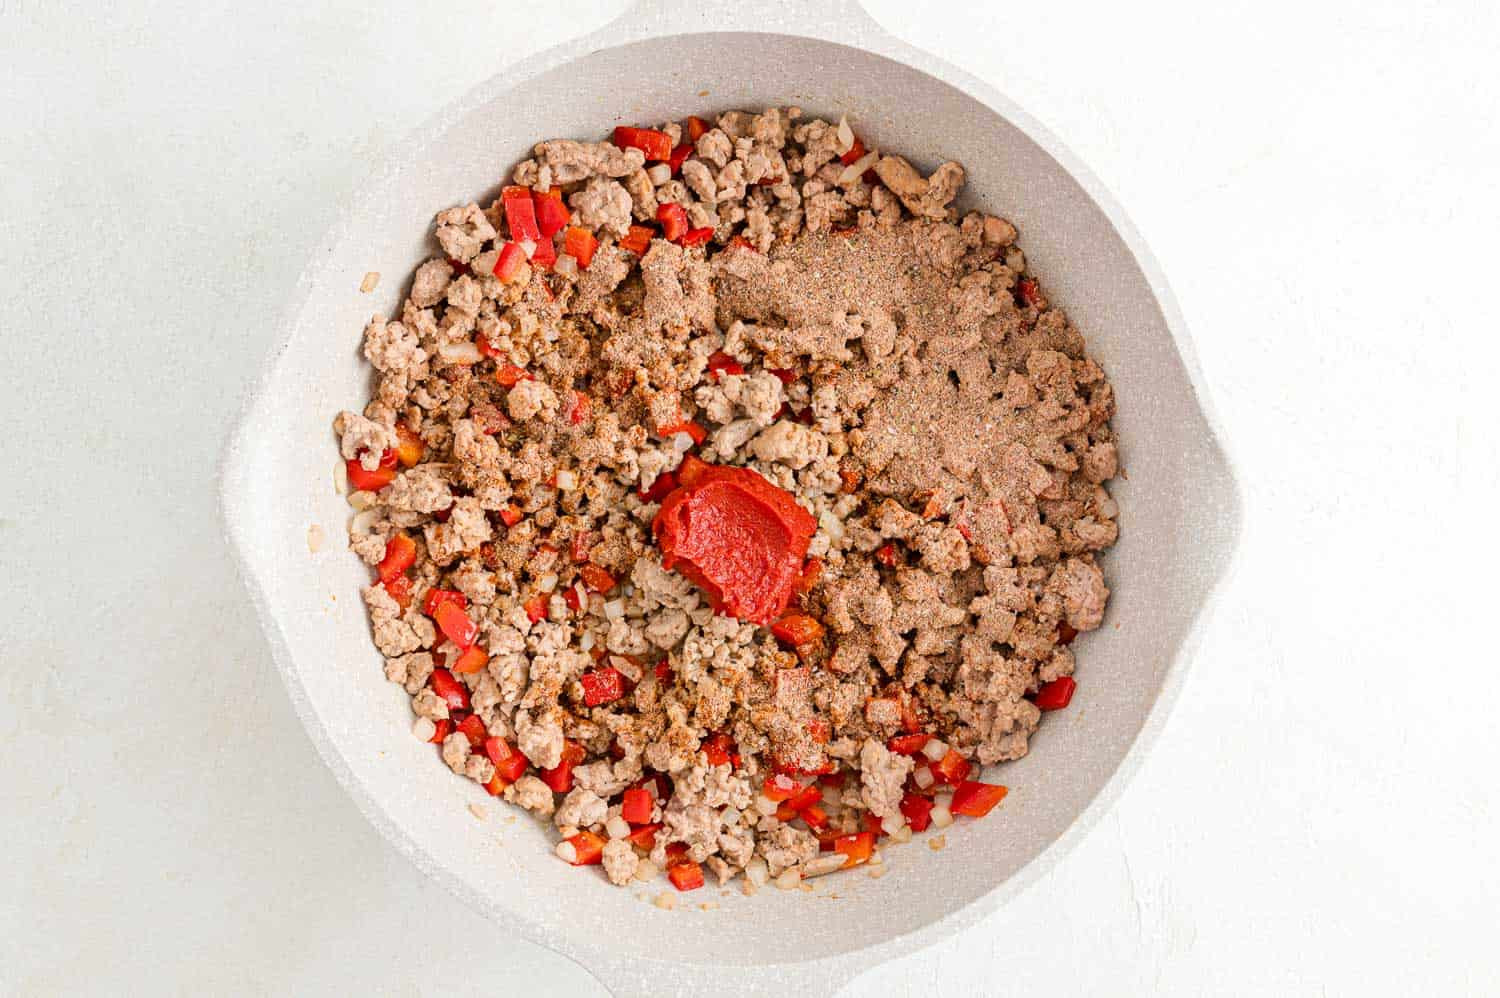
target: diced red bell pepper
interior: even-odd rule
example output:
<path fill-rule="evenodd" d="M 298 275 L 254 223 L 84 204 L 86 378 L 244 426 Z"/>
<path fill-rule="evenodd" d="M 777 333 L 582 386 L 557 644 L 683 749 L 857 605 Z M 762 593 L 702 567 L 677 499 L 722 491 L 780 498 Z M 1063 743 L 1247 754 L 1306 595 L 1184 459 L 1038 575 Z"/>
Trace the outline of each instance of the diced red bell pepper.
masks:
<path fill-rule="evenodd" d="M 403 611 L 410 606 L 413 586 L 413 581 L 410 577 L 403 574 L 382 583 L 387 592 Z"/>
<path fill-rule="evenodd" d="M 707 430 L 695 421 L 685 420 L 660 427 L 657 434 L 665 440 L 679 433 L 688 433 L 695 445 L 703 443 L 707 436 Z M 681 473 L 679 469 L 679 478 L 681 481 Z"/>
<path fill-rule="evenodd" d="M 721 351 L 710 355 L 707 362 L 706 369 L 717 380 L 726 374 L 733 375 L 744 375 L 744 367 L 735 358 L 728 354 Z"/>
<path fill-rule="evenodd" d="M 434 619 L 442 633 L 460 649 L 467 649 L 473 644 L 478 634 L 478 625 L 469 617 L 465 611 L 453 603 L 445 601 L 437 606 L 434 613 Z"/>
<path fill-rule="evenodd" d="M 588 230 L 580 227 L 568 227 L 564 234 L 564 252 L 574 257 L 581 269 L 587 269 L 590 264 L 597 249 L 598 241 L 594 234 Z"/>
<path fill-rule="evenodd" d="M 496 381 L 505 388 L 513 387 L 522 380 L 532 380 L 533 376 L 524 368 L 511 364 L 506 364 L 496 368 L 495 377 Z"/>
<path fill-rule="evenodd" d="M 365 469 L 358 458 L 347 461 L 346 465 L 347 479 L 355 490 L 376 492 L 388 485 L 394 480 L 396 473 L 394 467 L 380 466 L 374 472 Z"/>
<path fill-rule="evenodd" d="M 429 589 L 423 601 L 423 613 L 430 617 L 435 615 L 437 607 L 444 603 L 452 603 L 462 609 L 468 607 L 467 598 L 462 592 L 446 589 L 434 588 Z"/>
<path fill-rule="evenodd" d="M 711 226 L 691 229 L 683 234 L 679 242 L 683 247 L 691 247 L 704 245 L 711 240 L 716 230 Z"/>
<path fill-rule="evenodd" d="M 862 141 L 857 136 L 851 148 L 839 157 L 841 164 L 847 166 L 856 162 L 867 154 L 867 150 Z"/>
<path fill-rule="evenodd" d="M 558 254 L 554 241 L 550 238 L 544 238 L 536 245 L 529 262 L 543 271 L 551 270 L 556 263 Z M 553 292 L 544 284 L 544 288 L 550 297 Z"/>
<path fill-rule="evenodd" d="M 589 552 L 592 545 L 592 540 L 588 531 L 580 530 L 571 537 L 570 550 L 572 561 L 579 563 L 588 562 Z"/>
<path fill-rule="evenodd" d="M 613 143 L 620 148 L 638 148 L 644 153 L 646 161 L 667 161 L 672 153 L 672 145 L 670 136 L 662 131 L 624 126 L 617 126 L 613 133 Z"/>
<path fill-rule="evenodd" d="M 583 673 L 580 677 L 586 706 L 593 707 L 614 702 L 624 696 L 624 676 L 612 666 Z"/>
<path fill-rule="evenodd" d="M 548 598 L 545 594 L 537 593 L 527 599 L 522 605 L 529 621 L 534 624 L 544 619 L 547 615 Z"/>
<path fill-rule="evenodd" d="M 884 837 L 885 833 L 884 830 L 883 819 L 872 812 L 866 811 L 863 816 L 863 822 L 865 831 L 874 834 L 877 838 Z"/>
<path fill-rule="evenodd" d="M 651 850 L 654 846 L 656 834 L 663 827 L 662 823 L 645 824 L 633 830 L 625 839 L 632 844 L 646 850 Z"/>
<path fill-rule="evenodd" d="M 669 866 L 667 872 L 669 879 L 677 890 L 684 892 L 698 889 L 704 885 L 704 877 L 701 865 L 691 860 L 682 860 Z"/>
<path fill-rule="evenodd" d="M 382 582 L 388 582 L 401 575 L 415 563 L 417 550 L 415 542 L 408 534 L 397 532 L 387 541 L 384 558 L 376 565 L 378 576 Z"/>
<path fill-rule="evenodd" d="M 489 736 L 487 731 L 482 721 L 477 715 L 471 713 L 463 717 L 457 724 L 457 731 L 465 735 L 473 748 L 480 748 Z"/>
<path fill-rule="evenodd" d="M 1059 624 L 1057 635 L 1057 643 L 1063 645 L 1070 645 L 1079 632 L 1065 621 Z"/>
<path fill-rule="evenodd" d="M 523 512 L 516 504 L 511 503 L 499 510 L 498 515 L 502 522 L 507 527 L 514 527 L 523 517 Z"/>
<path fill-rule="evenodd" d="M 844 869 L 866 863 L 874 852 L 876 836 L 871 830 L 838 837 L 834 842 L 833 851 L 845 855 Z"/>
<path fill-rule="evenodd" d="M 653 481 L 651 487 L 643 491 L 638 490 L 637 495 L 644 502 L 659 502 L 678 486 L 675 474 L 671 472 L 665 472 L 657 476 Z"/>
<path fill-rule="evenodd" d="M 446 718 L 434 720 L 435 733 L 428 741 L 433 744 L 441 744 L 452 731 L 452 721 Z"/>
<path fill-rule="evenodd" d="M 731 765 L 737 767 L 741 760 L 734 742 L 731 736 L 724 732 L 716 732 L 703 741 L 702 746 L 710 766 Z"/>
<path fill-rule="evenodd" d="M 577 612 L 581 611 L 583 604 L 583 598 L 580 594 L 576 585 L 568 587 L 563 593 L 563 597 L 566 604 L 571 611 Z"/>
<path fill-rule="evenodd" d="M 591 418 L 592 400 L 588 395 L 578 390 L 572 390 L 567 415 L 569 423 L 576 426 L 586 422 Z"/>
<path fill-rule="evenodd" d="M 654 809 L 655 803 L 649 791 L 640 787 L 633 787 L 624 791 L 620 814 L 623 820 L 632 825 L 644 825 L 649 823 Z"/>
<path fill-rule="evenodd" d="M 706 121 L 696 116 L 690 116 L 686 119 L 687 133 L 690 141 L 696 143 L 701 136 L 707 132 L 711 127 Z"/>
<path fill-rule="evenodd" d="M 951 812 L 956 815 L 964 815 L 977 818 L 984 816 L 1008 794 L 1008 788 L 1002 785 L 993 785 L 975 781 L 966 781 L 960 783 L 955 789 L 950 807 Z"/>
<path fill-rule="evenodd" d="M 420 462 L 425 452 L 425 444 L 421 437 L 403 422 L 399 422 L 394 426 L 398 442 L 394 449 L 399 462 L 403 467 L 410 468 Z"/>
<path fill-rule="evenodd" d="M 539 244 L 544 240 L 538 224 L 532 193 L 529 188 L 521 186 L 508 186 L 502 190 L 502 204 L 511 240 L 515 242 L 529 241 L 534 244 Z"/>
<path fill-rule="evenodd" d="M 935 777 L 951 785 L 956 786 L 960 784 L 966 779 L 972 768 L 971 763 L 955 750 L 950 748 L 943 758 L 933 765 L 932 769 Z"/>
<path fill-rule="evenodd" d="M 908 824 L 914 832 L 924 831 L 931 823 L 930 815 L 934 805 L 933 800 L 920 794 L 908 793 L 903 796 L 899 807 Z"/>
<path fill-rule="evenodd" d="M 760 252 L 752 242 L 742 235 L 736 235 L 731 238 L 729 246 L 734 247 L 742 248 L 753 252 Z"/>
<path fill-rule="evenodd" d="M 796 591 L 804 595 L 810 593 L 817 584 L 820 578 L 822 570 L 822 560 L 816 557 L 809 557 L 806 562 L 796 584 Z"/>
<path fill-rule="evenodd" d="M 797 380 L 797 373 L 791 369 L 769 369 L 771 374 L 775 376 L 782 382 L 783 386 L 788 386 Z"/>
<path fill-rule="evenodd" d="M 527 262 L 526 254 L 518 243 L 513 241 L 504 243 L 491 273 L 503 283 L 513 283 L 518 276 L 522 266 Z"/>
<path fill-rule="evenodd" d="M 818 776 L 818 781 L 821 786 L 842 789 L 847 782 L 848 772 L 844 770 L 839 771 Z"/>
<path fill-rule="evenodd" d="M 771 633 L 778 639 L 793 647 L 797 647 L 819 640 L 825 633 L 824 625 L 813 617 L 798 612 L 789 612 L 770 624 Z"/>
<path fill-rule="evenodd" d="M 786 801 L 786 805 L 795 813 L 800 812 L 820 801 L 822 797 L 821 788 L 815 784 L 810 784 Z"/>
<path fill-rule="evenodd" d="M 445 702 L 450 711 L 470 711 L 470 696 L 467 687 L 444 668 L 435 668 L 429 680 L 433 692 Z"/>
<path fill-rule="evenodd" d="M 675 680 L 675 674 L 668 660 L 664 659 L 655 664 L 653 671 L 658 684 L 664 686 L 669 685 Z"/>
<path fill-rule="evenodd" d="M 464 674 L 472 674 L 481 671 L 488 664 L 488 656 L 484 649 L 477 644 L 461 651 L 451 666 L 453 672 Z"/>
<path fill-rule="evenodd" d="M 575 866 L 596 865 L 602 861 L 602 850 L 606 840 L 592 831 L 583 830 L 564 840 L 573 846 L 575 857 L 570 863 Z"/>
<path fill-rule="evenodd" d="M 1041 294 L 1038 283 L 1035 279 L 1027 277 L 1020 280 L 1017 286 L 1019 294 L 1025 304 L 1030 307 L 1036 307 L 1041 298 Z"/>
<path fill-rule="evenodd" d="M 681 204 L 668 202 L 659 204 L 656 216 L 657 220 L 662 226 L 662 233 L 664 238 L 671 242 L 678 242 L 682 236 L 688 232 L 690 226 L 685 210 Z"/>
<path fill-rule="evenodd" d="M 677 175 L 686 159 L 694 152 L 694 145 L 684 142 L 673 149 L 668 159 L 672 175 Z"/>
<path fill-rule="evenodd" d="M 677 470 L 676 475 L 678 482 L 684 486 L 691 486 L 696 484 L 710 467 L 706 462 L 692 454 L 686 454 Z"/>
<path fill-rule="evenodd" d="M 497 736 L 485 738 L 484 751 L 494 765 L 497 772 L 508 782 L 514 782 L 524 774 L 528 766 L 528 760 L 524 755 L 512 747 L 505 738 Z"/>
<path fill-rule="evenodd" d="M 573 781 L 572 770 L 585 756 L 582 746 L 572 741 L 565 741 L 561 758 L 558 766 L 543 770 L 540 778 L 556 793 L 567 793 L 572 789 Z"/>
<path fill-rule="evenodd" d="M 486 791 L 492 796 L 500 796 L 512 781 L 508 781 L 503 778 L 497 769 L 495 770 L 490 778 L 483 784 Z"/>
<path fill-rule="evenodd" d="M 893 752 L 906 755 L 913 755 L 922 750 L 930 739 L 932 735 L 924 733 L 919 733 L 894 736 L 888 740 L 888 749 Z"/>
<path fill-rule="evenodd" d="M 1035 696 L 1035 704 L 1041 711 L 1052 711 L 1066 708 L 1069 704 L 1076 688 L 1076 683 L 1071 676 L 1064 676 L 1042 685 Z"/>
<path fill-rule="evenodd" d="M 579 574 L 585 585 L 591 590 L 601 593 L 607 593 L 615 587 L 617 583 L 614 577 L 606 570 L 589 562 L 579 568 Z"/>
<path fill-rule="evenodd" d="M 804 787 L 787 774 L 774 774 L 765 780 L 761 793 L 773 802 L 781 802 L 790 799 L 803 791 Z"/>
<path fill-rule="evenodd" d="M 888 542 L 876 550 L 875 555 L 876 560 L 888 567 L 895 567 L 901 559 L 897 548 L 894 542 Z"/>
<path fill-rule="evenodd" d="M 637 255 L 644 255 L 656 233 L 652 227 L 632 224 L 629 228 L 627 235 L 619 241 L 618 246 L 622 249 Z"/>
<path fill-rule="evenodd" d="M 564 202 L 561 187 L 554 186 L 543 192 L 532 191 L 534 210 L 540 235 L 544 238 L 549 238 L 565 227 L 571 219 L 571 213 Z"/>
<path fill-rule="evenodd" d="M 826 810 L 819 804 L 814 804 L 800 811 L 799 815 L 812 829 L 821 829 L 828 826 L 829 820 Z"/>
<path fill-rule="evenodd" d="M 831 737 L 830 723 L 824 718 L 811 718 L 806 723 L 806 730 L 813 743 L 821 745 L 828 743 Z"/>

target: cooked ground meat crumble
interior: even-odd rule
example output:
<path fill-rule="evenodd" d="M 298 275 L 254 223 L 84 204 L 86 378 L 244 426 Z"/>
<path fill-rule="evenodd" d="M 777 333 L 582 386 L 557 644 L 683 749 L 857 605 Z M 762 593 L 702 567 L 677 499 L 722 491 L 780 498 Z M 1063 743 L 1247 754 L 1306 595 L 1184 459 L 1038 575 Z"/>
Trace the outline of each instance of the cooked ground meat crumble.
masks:
<path fill-rule="evenodd" d="M 1116 508 L 1104 486 L 1117 470 L 1111 387 L 1063 312 L 1050 305 L 1003 218 L 953 208 L 965 171 L 950 161 L 925 176 L 901 157 L 867 150 L 844 121 L 805 120 L 797 107 L 616 131 L 612 142 L 542 141 L 495 203 L 455 206 L 436 215 L 437 255 L 417 267 L 400 317 L 370 320 L 363 352 L 381 376 L 372 402 L 334 421 L 355 508 L 349 545 L 380 577 L 363 593 L 387 677 L 411 694 L 416 736 L 435 743 L 449 768 L 556 824 L 559 856 L 623 884 L 665 872 L 681 891 L 743 874 L 748 890 L 880 859 L 875 843 L 989 811 L 1006 789 L 970 779 L 972 768 L 1022 757 L 1043 711 L 1066 706 L 1073 689 L 1073 635 L 1100 626 L 1108 593 L 1096 557 L 1117 539 Z"/>

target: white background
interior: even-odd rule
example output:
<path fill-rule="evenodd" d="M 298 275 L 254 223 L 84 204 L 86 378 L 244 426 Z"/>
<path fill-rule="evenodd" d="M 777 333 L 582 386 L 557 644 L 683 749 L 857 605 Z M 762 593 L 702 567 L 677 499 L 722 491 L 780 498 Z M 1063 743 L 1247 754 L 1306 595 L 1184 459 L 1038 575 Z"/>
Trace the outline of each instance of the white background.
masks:
<path fill-rule="evenodd" d="M 1173 280 L 1245 485 L 1248 515 L 1242 559 L 1163 739 L 1117 807 L 1070 857 L 1009 907 L 960 937 L 857 978 L 846 994 L 1392 994 L 1478 992 L 1500 988 L 1496 609 L 1497 447 L 1498 18 L 1491 3 L 1274 2 L 915 4 L 870 0 L 871 13 L 890 30 L 992 81 L 1054 130 L 1118 195 Z M 439 107 L 514 59 L 605 23 L 625 3 L 444 1 L 416 14 L 362 1 L 293 4 L 276 14 L 249 3 L 64 4 L 0 0 L 0 443 L 0 992 L 602 993 L 593 979 L 555 955 L 507 936 L 428 883 L 374 834 L 319 763 L 290 708 L 218 539 L 211 478 L 225 433 L 311 248 L 371 161 Z"/>

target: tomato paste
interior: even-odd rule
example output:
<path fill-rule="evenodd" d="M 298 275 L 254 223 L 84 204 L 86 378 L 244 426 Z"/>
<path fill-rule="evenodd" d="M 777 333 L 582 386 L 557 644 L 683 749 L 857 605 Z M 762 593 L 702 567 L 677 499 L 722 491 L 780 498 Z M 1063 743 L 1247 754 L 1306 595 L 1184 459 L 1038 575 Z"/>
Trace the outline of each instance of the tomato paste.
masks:
<path fill-rule="evenodd" d="M 802 570 L 808 545 L 817 525 L 813 517 L 787 492 L 750 469 L 699 464 L 691 475 L 680 475 L 681 484 L 664 499 L 652 527 L 662 551 L 664 567 L 677 570 L 705 590 L 716 610 L 762 625 L 772 621 L 784 610 Z"/>

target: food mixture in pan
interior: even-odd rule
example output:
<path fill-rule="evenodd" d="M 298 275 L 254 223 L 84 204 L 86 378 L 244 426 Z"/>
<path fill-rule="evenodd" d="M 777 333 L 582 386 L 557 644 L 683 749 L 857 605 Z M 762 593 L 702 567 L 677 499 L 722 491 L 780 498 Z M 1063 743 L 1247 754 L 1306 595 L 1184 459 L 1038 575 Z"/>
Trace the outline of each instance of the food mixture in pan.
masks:
<path fill-rule="evenodd" d="M 779 108 L 614 132 L 612 142 L 542 141 L 491 205 L 461 204 L 436 215 L 436 254 L 417 269 L 400 315 L 370 321 L 363 351 L 380 376 L 373 400 L 335 420 L 353 506 L 350 546 L 379 576 L 363 594 L 388 678 L 410 693 L 417 737 L 434 743 L 447 767 L 556 825 L 558 856 L 623 884 L 664 873 L 680 891 L 743 875 L 747 890 L 879 861 L 884 843 L 992 810 L 1007 789 L 978 779 L 981 766 L 1022 757 L 1043 713 L 1067 706 L 1074 689 L 1072 637 L 1100 625 L 1108 593 L 1096 559 L 1117 538 L 1116 507 L 1104 485 L 1117 472 L 1112 389 L 1076 330 L 1027 269 L 1014 226 L 1001 217 L 954 209 L 965 170 L 947 161 L 926 176 L 902 157 L 866 149 L 851 127 Z"/>

